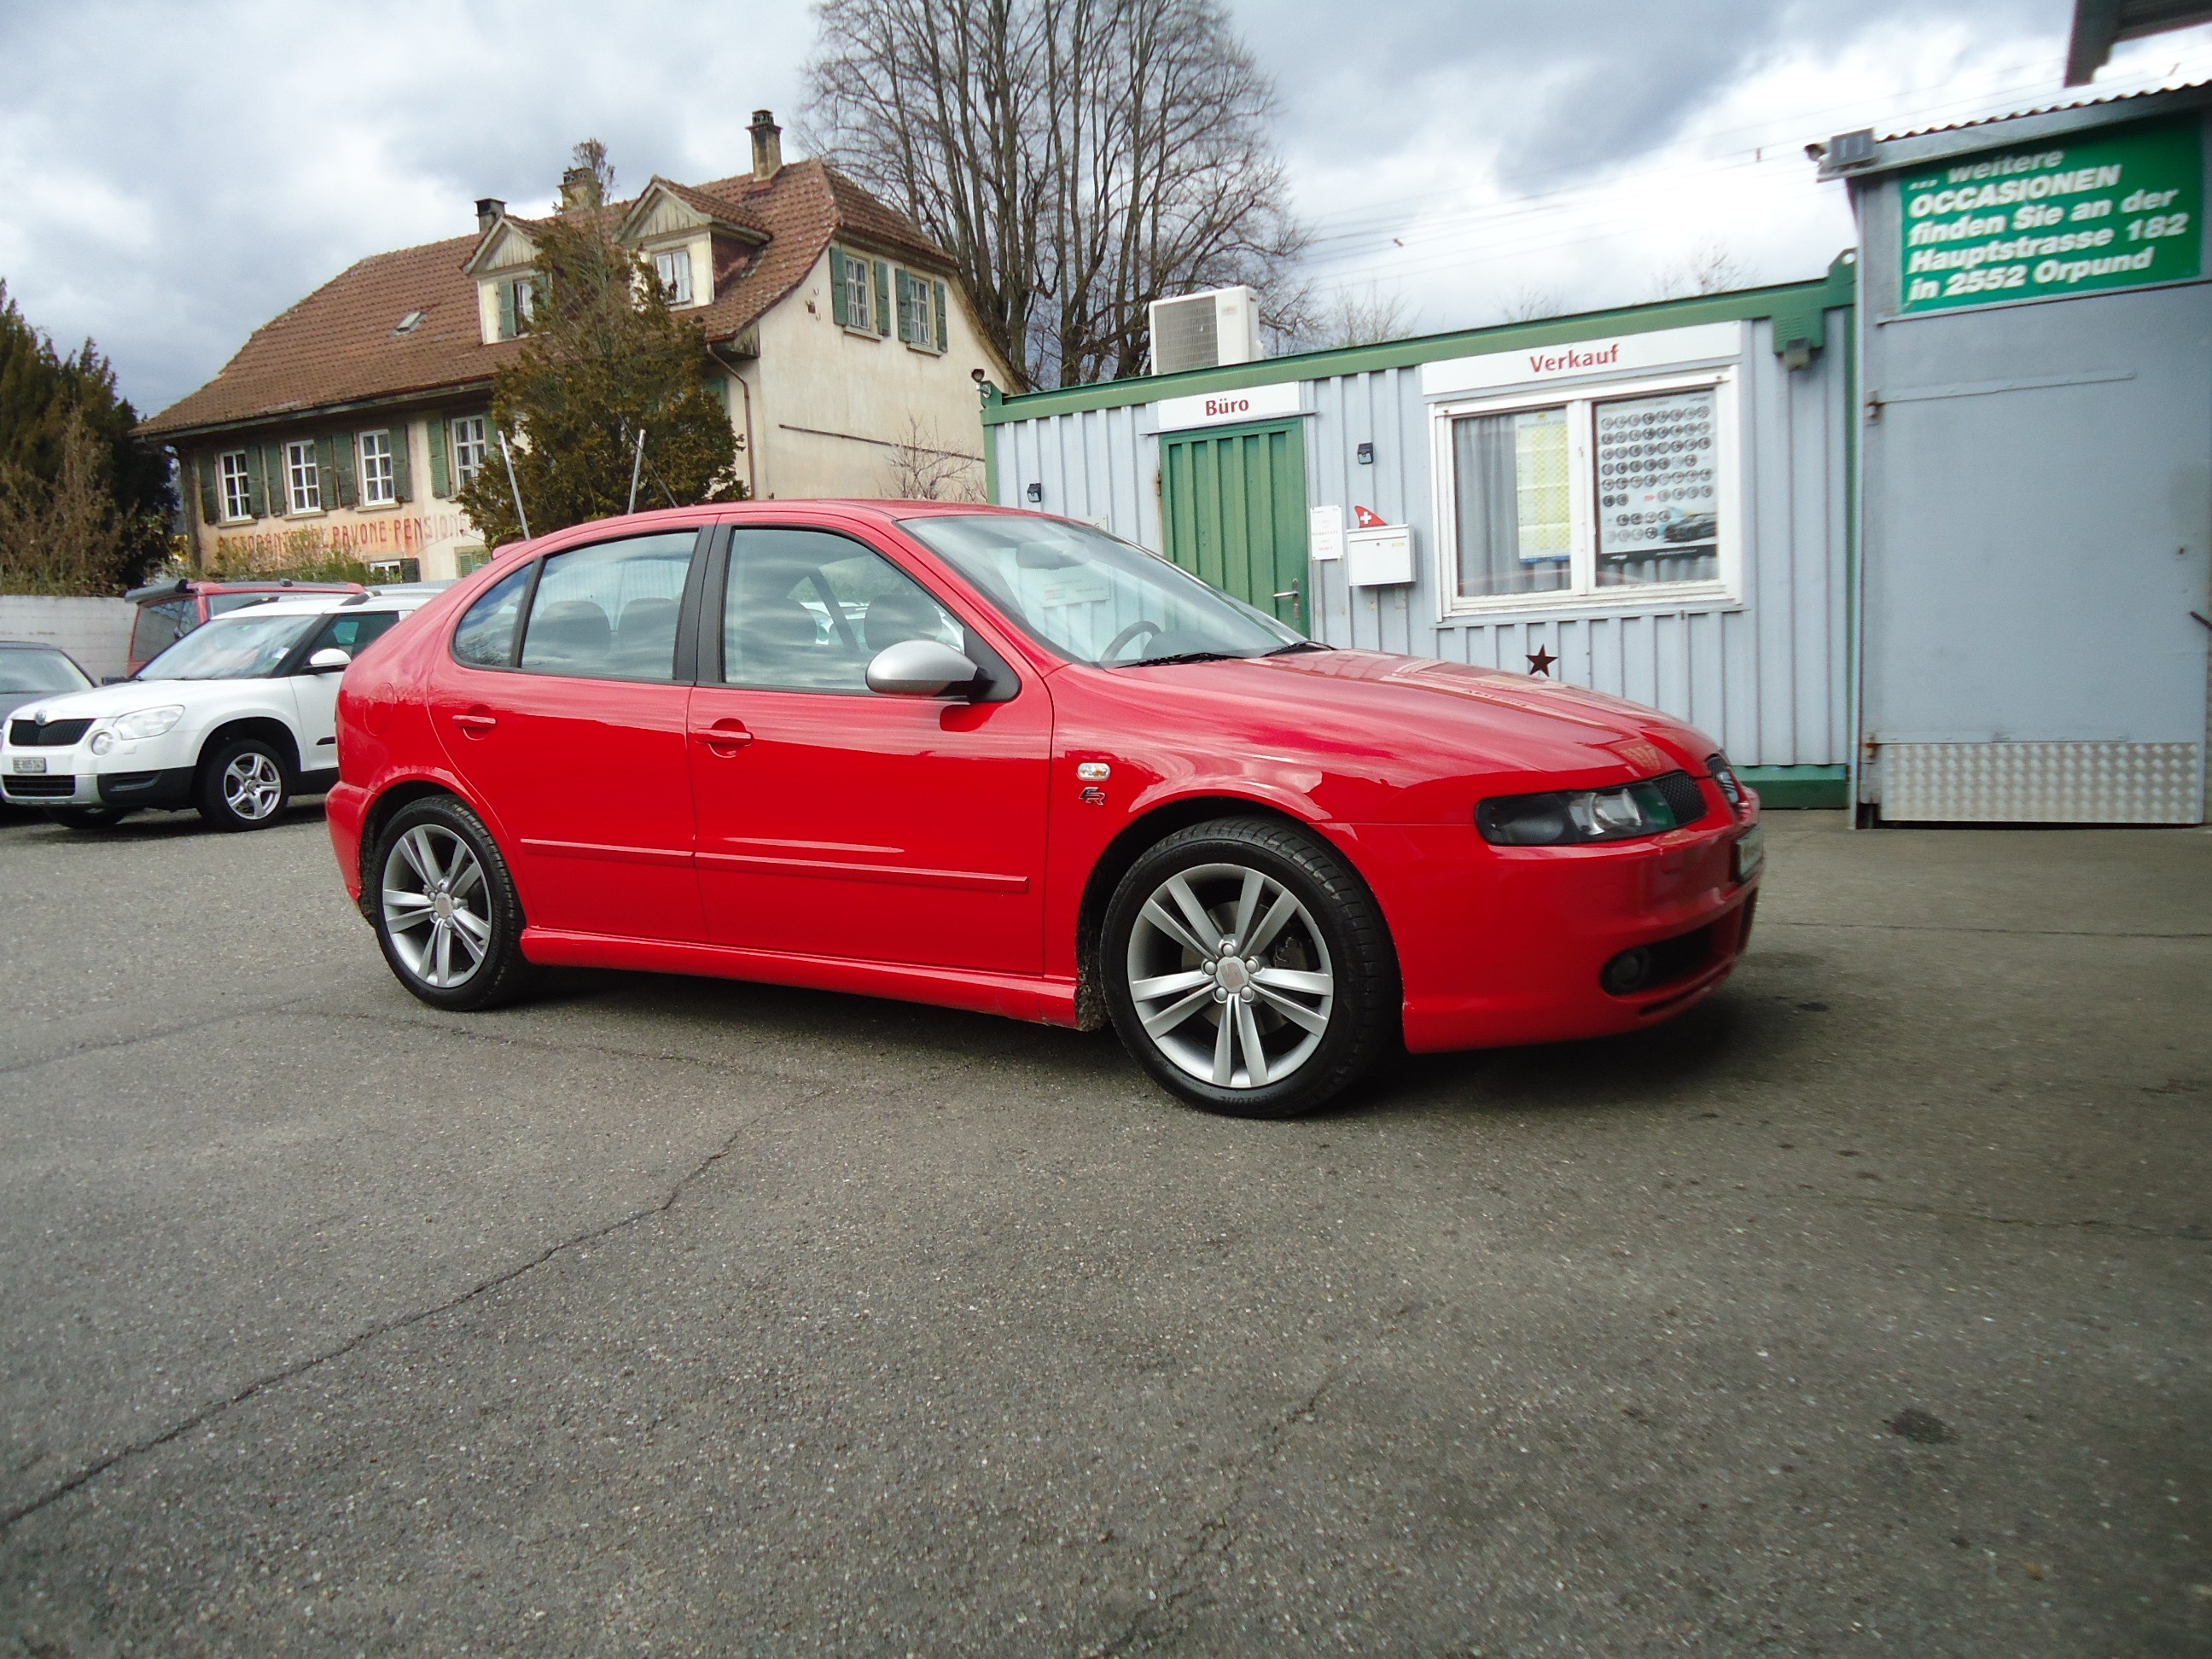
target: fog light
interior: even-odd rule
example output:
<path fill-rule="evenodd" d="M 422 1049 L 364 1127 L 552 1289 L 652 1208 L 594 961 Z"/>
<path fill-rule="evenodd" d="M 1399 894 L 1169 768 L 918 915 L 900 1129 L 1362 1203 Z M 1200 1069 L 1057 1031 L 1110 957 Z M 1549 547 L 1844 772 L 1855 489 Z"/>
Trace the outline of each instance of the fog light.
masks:
<path fill-rule="evenodd" d="M 1618 954 L 1606 963 L 1601 973 L 1601 985 L 1605 991 L 1614 995 L 1631 994 L 1644 986 L 1650 977 L 1654 963 L 1653 952 L 1647 947 L 1635 947 Z"/>
<path fill-rule="evenodd" d="M 103 731 L 94 734 L 88 746 L 92 754 L 103 756 L 112 751 L 115 745 L 116 738 L 111 732 Z"/>

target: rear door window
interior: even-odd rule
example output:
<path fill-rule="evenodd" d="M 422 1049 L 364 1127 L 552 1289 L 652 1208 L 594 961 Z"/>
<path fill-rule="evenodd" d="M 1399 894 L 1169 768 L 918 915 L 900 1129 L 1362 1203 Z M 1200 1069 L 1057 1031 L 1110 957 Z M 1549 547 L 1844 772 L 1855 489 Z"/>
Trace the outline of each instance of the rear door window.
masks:
<path fill-rule="evenodd" d="M 143 661 L 156 656 L 197 624 L 197 601 L 188 597 L 139 605 L 130 649 L 132 660 Z"/>
<path fill-rule="evenodd" d="M 549 556 L 533 595 L 519 664 L 524 671 L 573 677 L 666 683 L 674 680 L 675 647 L 681 601 L 698 535 L 688 529 L 603 543 Z"/>
<path fill-rule="evenodd" d="M 521 607 L 535 564 L 527 562 L 491 586 L 471 605 L 453 634 L 453 653 L 458 661 L 474 667 L 511 667 Z"/>

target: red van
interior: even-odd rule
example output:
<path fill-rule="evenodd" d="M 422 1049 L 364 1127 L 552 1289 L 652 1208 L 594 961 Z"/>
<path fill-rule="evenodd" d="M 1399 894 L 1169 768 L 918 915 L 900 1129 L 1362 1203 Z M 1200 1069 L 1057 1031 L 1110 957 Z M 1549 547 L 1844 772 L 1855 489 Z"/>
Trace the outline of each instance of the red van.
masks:
<path fill-rule="evenodd" d="M 124 596 L 138 607 L 129 648 L 127 672 L 132 675 L 162 650 L 213 617 L 283 594 L 322 592 L 357 592 L 365 591 L 360 583 L 295 581 L 287 579 L 243 581 L 179 579 L 133 589 Z"/>

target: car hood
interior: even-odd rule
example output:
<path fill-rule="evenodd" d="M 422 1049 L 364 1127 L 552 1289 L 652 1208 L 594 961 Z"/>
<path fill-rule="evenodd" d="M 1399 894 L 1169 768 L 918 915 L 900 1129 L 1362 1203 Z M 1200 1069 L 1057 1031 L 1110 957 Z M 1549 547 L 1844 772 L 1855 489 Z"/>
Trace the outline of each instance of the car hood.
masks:
<path fill-rule="evenodd" d="M 1564 787 L 1596 787 L 1681 769 L 1701 774 L 1718 745 L 1700 731 L 1663 713 L 1607 695 L 1535 678 L 1432 659 L 1358 650 L 1323 650 L 1268 658 L 1079 671 L 1083 690 L 1063 741 L 1118 752 L 1159 749 L 1163 774 L 1188 769 L 1170 750 L 1212 754 L 1218 769 L 1249 777 L 1279 773 L 1279 792 L 1306 794 L 1322 813 L 1347 821 L 1458 819 L 1484 796 Z M 1131 743 L 1130 732 L 1174 732 L 1172 740 Z"/>
<path fill-rule="evenodd" d="M 24 699 L 14 714 L 22 718 L 35 714 L 44 721 L 85 718 L 97 719 L 121 715 L 138 709 L 183 703 L 188 704 L 201 688 L 218 683 L 197 681 L 132 681 L 70 693 L 48 694 Z"/>

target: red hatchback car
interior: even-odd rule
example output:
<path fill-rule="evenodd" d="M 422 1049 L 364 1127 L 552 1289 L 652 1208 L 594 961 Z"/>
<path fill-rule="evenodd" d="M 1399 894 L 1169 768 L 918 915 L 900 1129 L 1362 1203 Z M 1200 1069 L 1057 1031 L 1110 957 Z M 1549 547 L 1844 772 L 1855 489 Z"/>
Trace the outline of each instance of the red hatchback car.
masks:
<path fill-rule="evenodd" d="M 1722 982 L 1746 945 L 1759 878 L 1758 804 L 1706 737 L 1655 711 L 1583 690 L 1444 662 L 1322 647 L 1146 551 L 1079 523 L 1033 514 L 929 503 L 767 501 L 603 520 L 514 547 L 408 619 L 345 675 L 338 707 L 340 775 L 327 817 L 343 874 L 402 984 L 434 1006 L 477 1009 L 514 995 L 532 964 L 577 964 L 714 975 L 915 1000 L 1091 1030 L 1109 1019 L 1135 1058 L 1173 1094 L 1211 1109 L 1260 1116 L 1306 1112 L 1343 1091 L 1395 1043 L 1425 1052 L 1634 1030 L 1687 1007 Z"/>

